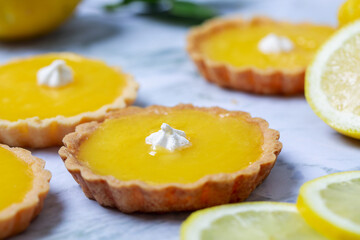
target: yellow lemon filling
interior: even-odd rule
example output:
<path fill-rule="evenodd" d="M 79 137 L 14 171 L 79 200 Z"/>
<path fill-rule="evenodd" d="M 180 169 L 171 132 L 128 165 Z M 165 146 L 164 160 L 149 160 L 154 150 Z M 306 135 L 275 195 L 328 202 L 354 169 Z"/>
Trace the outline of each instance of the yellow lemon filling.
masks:
<path fill-rule="evenodd" d="M 8 150 L 0 147 L 0 211 L 1 211 L 15 203 L 19 203 L 23 201 L 26 194 L 32 189 L 33 179 L 33 173 L 28 164 L 22 160 L 18 158 L 15 154 Z"/>
<path fill-rule="evenodd" d="M 98 110 L 103 106 L 114 102 L 117 97 L 121 96 L 123 90 L 126 85 L 126 75 L 100 61 L 85 58 L 77 55 L 64 53 L 59 54 L 51 54 L 41 55 L 9 63 L 0 67 L 0 119 L 11 121 L 36 117 L 43 119 L 59 116 L 71 117 L 86 112 Z M 67 85 L 60 87 L 53 88 L 38 85 L 37 80 L 37 71 L 42 68 L 49 65 L 56 59 L 64 60 L 68 66 L 72 69 L 74 76 L 74 81 Z"/>
<path fill-rule="evenodd" d="M 84 163 L 97 174 L 104 175 L 110 175 L 120 180 L 126 181 L 131 180 L 140 180 L 152 184 L 179 183 L 192 183 L 209 174 L 232 173 L 245 168 L 258 159 L 262 155 L 263 136 L 259 126 L 240 117 L 236 118 L 224 115 L 219 115 L 197 110 L 172 110 L 164 114 L 140 114 L 107 120 L 86 140 L 81 144 L 78 154 L 78 159 Z M 165 149 L 158 151 L 155 155 L 151 154 L 152 150 L 151 145 L 147 145 L 145 141 L 146 137 L 159 130 L 162 123 L 166 123 L 185 132 L 187 139 L 191 142 L 191 146 L 176 150 L 172 152 Z"/>
<path fill-rule="evenodd" d="M 206 36 L 199 46 L 201 52 L 214 61 L 227 63 L 237 67 L 247 66 L 251 66 L 263 69 L 271 68 L 294 69 L 306 67 L 310 62 L 316 50 L 334 31 L 333 27 L 325 26 L 321 26 L 306 24 L 300 25 L 296 25 L 285 23 L 268 22 L 257 25 L 251 24 L 238 26 L 234 25 L 219 30 L 214 34 Z M 265 54 L 258 50 L 258 46 L 259 42 L 270 33 L 288 38 L 294 44 L 294 49 L 289 52 L 277 54 Z"/>

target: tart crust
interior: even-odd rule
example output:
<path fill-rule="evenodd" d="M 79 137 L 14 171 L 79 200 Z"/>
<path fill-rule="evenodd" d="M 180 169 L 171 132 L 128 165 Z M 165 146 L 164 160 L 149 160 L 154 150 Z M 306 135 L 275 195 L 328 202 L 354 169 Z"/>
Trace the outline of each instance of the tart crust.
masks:
<path fill-rule="evenodd" d="M 291 95 L 303 93 L 304 89 L 304 80 L 306 67 L 291 70 L 286 68 L 282 69 L 275 68 L 261 69 L 251 66 L 235 67 L 230 64 L 214 61 L 208 58 L 199 51 L 199 43 L 204 39 L 210 35 L 215 34 L 219 31 L 230 26 L 252 25 L 254 26 L 261 25 L 265 23 L 278 23 L 276 21 L 266 17 L 255 17 L 250 20 L 246 20 L 242 18 L 234 18 L 226 19 L 220 18 L 209 21 L 199 27 L 193 28 L 188 35 L 187 40 L 187 51 L 197 67 L 199 71 L 207 80 L 220 86 L 253 93 L 262 94 L 276 94 Z M 295 24 L 298 25 L 309 25 L 309 23 Z"/>
<path fill-rule="evenodd" d="M 32 156 L 30 152 L 24 149 L 20 148 L 11 148 L 6 145 L 0 144 L 0 146 L 14 153 L 18 157 L 24 161 L 29 164 L 34 174 L 33 185 L 32 189 L 27 193 L 24 199 L 21 203 L 14 204 L 0 212 L 0 239 L 6 238 L 14 235 L 19 233 L 23 231 L 28 227 L 30 223 L 40 212 L 42 210 L 45 198 L 49 190 L 49 182 L 51 178 L 51 173 L 44 169 L 45 163 L 42 159 Z"/>
<path fill-rule="evenodd" d="M 231 202 L 237 202 L 245 200 L 256 187 L 267 177 L 275 163 L 277 156 L 281 152 L 282 144 L 278 141 L 280 132 L 268 128 L 268 124 L 265 120 L 258 118 L 252 118 L 248 113 L 229 111 L 217 107 L 207 108 L 201 108 L 190 105 L 179 105 L 174 107 L 174 109 L 196 109 L 200 111 L 205 111 L 217 114 L 227 114 L 234 117 L 241 116 L 245 116 L 247 120 L 259 125 L 263 132 L 264 140 L 263 149 L 264 151 L 259 160 L 252 164 L 247 168 L 234 173 L 229 174 L 219 173 L 221 174 L 208 175 L 193 183 L 189 184 L 176 184 L 176 183 L 156 185 L 151 185 L 139 180 L 123 181 L 111 176 L 105 176 L 97 175 L 77 159 L 77 156 L 81 143 L 89 137 L 101 124 L 96 122 L 86 123 L 78 126 L 75 132 L 67 135 L 63 141 L 65 146 L 60 149 L 59 153 L 64 162 L 66 167 L 73 177 L 79 184 L 87 197 L 95 200 L 100 204 L 107 207 L 114 207 L 125 213 L 136 212 L 161 212 L 194 210 Z M 166 112 L 172 108 L 160 106 L 152 106 L 146 108 L 132 107 L 124 109 L 108 114 L 107 118 L 115 118 L 120 116 L 136 114 L 142 112 L 150 113 L 154 112 L 161 113 Z"/>
<path fill-rule="evenodd" d="M 53 146 L 58 146 L 62 145 L 62 139 L 67 134 L 74 131 L 76 126 L 84 122 L 97 121 L 102 121 L 105 117 L 106 113 L 118 109 L 123 108 L 133 103 L 136 98 L 139 85 L 135 81 L 131 75 L 126 74 L 126 78 L 127 84 L 123 91 L 122 95 L 116 98 L 114 102 L 103 106 L 98 110 L 91 112 L 86 112 L 70 117 L 58 116 L 45 119 L 40 119 L 36 117 L 14 121 L 15 122 L 0 119 L 0 142 L 12 146 L 22 147 L 41 148 Z M 115 67 L 115 69 L 123 74 L 120 69 Z"/>

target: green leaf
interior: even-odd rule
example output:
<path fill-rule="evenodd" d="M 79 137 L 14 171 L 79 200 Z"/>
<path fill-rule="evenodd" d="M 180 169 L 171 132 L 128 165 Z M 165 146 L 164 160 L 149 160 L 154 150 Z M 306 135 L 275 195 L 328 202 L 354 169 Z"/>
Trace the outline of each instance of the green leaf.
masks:
<path fill-rule="evenodd" d="M 187 18 L 205 20 L 213 17 L 216 16 L 216 12 L 212 9 L 208 7 L 203 6 L 193 3 L 185 1 L 173 1 L 173 3 L 171 9 L 169 10 L 169 14 L 174 15 L 172 16 Z"/>
<path fill-rule="evenodd" d="M 105 10 L 111 12 L 111 11 L 115 11 L 118 8 L 132 3 L 138 1 L 143 1 L 141 0 L 122 0 L 117 3 L 112 4 L 108 4 L 104 6 Z"/>
<path fill-rule="evenodd" d="M 213 17 L 217 15 L 215 11 L 208 7 L 190 2 L 181 0 L 120 0 L 119 2 L 111 5 L 106 5 L 105 8 L 108 11 L 112 11 L 116 10 L 116 9 L 135 2 L 143 2 L 148 7 L 148 11 L 146 12 L 149 16 L 158 17 L 171 20 L 177 19 L 179 21 L 192 21 L 201 22 L 205 20 Z"/>

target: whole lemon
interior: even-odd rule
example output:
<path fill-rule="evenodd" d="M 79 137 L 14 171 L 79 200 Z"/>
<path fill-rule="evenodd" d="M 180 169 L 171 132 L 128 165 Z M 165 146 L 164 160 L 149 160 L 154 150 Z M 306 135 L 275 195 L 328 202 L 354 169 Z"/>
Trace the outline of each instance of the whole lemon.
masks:
<path fill-rule="evenodd" d="M 347 0 L 340 8 L 338 13 L 338 17 L 339 25 L 342 26 L 344 25 L 360 18 L 360 0 Z"/>
<path fill-rule="evenodd" d="M 4 40 L 8 41 L 25 39 L 34 37 L 45 34 L 53 30 L 65 21 L 72 13 L 77 5 L 82 0 L 0 0 L 0 40 Z"/>

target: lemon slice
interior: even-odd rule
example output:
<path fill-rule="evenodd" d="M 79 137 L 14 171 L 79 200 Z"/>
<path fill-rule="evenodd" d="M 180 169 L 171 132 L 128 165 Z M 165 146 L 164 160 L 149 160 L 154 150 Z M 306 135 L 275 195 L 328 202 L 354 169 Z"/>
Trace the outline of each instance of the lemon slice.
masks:
<path fill-rule="evenodd" d="M 306 223 L 301 217 L 297 210 L 295 205 L 286 203 L 264 202 L 258 202 L 254 203 L 243 203 L 220 206 L 198 211 L 192 214 L 183 224 L 181 228 L 181 240 L 271 240 L 322 240 L 326 239 L 311 228 Z"/>
<path fill-rule="evenodd" d="M 338 19 L 340 26 L 344 25 L 355 20 L 360 18 L 360 0 L 347 0 L 340 8 L 338 12 Z"/>
<path fill-rule="evenodd" d="M 316 114 L 334 129 L 348 136 L 360 139 L 360 21 L 357 21 L 337 31 L 321 48 L 316 55 L 308 69 L 306 74 L 305 91 L 306 99 Z"/>
<path fill-rule="evenodd" d="M 360 239 L 360 171 L 354 171 L 352 172 L 345 172 L 333 174 L 313 180 L 304 184 L 301 188 L 297 205 L 301 214 L 308 223 L 315 229 L 332 239 L 351 240 L 356 240 Z"/>

